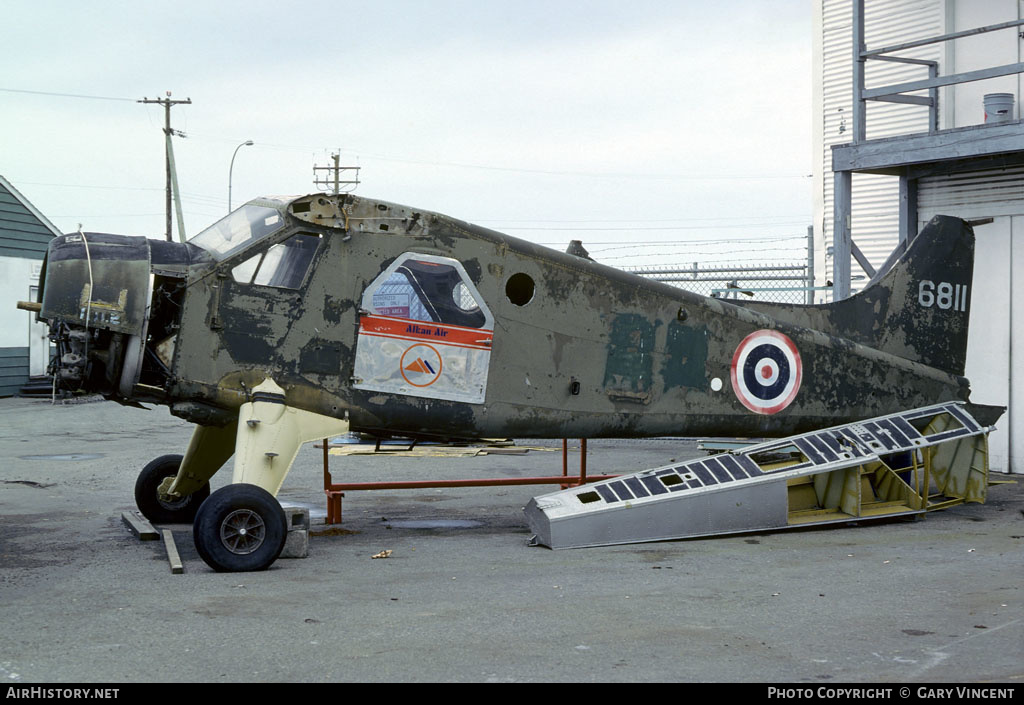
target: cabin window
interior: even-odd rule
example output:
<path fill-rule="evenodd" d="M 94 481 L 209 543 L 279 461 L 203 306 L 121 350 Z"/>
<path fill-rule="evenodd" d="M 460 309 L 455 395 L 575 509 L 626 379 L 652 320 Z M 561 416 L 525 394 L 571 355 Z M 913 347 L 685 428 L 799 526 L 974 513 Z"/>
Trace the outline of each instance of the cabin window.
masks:
<path fill-rule="evenodd" d="M 299 234 L 273 246 L 266 251 L 253 256 L 232 269 L 232 276 L 238 283 L 250 283 L 262 286 L 291 289 L 298 289 L 304 281 L 320 242 L 322 236 L 309 234 Z"/>
<path fill-rule="evenodd" d="M 491 318 L 475 287 L 458 261 L 435 256 L 408 254 L 399 258 L 367 288 L 363 301 L 363 307 L 375 315 L 474 328 L 489 327 Z"/>

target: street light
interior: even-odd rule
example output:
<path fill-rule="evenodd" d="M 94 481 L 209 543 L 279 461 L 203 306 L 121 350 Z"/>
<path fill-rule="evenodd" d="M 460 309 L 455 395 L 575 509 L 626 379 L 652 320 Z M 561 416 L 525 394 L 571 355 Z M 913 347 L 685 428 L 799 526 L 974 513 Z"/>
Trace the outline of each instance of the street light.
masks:
<path fill-rule="evenodd" d="M 251 140 L 248 140 L 243 143 L 239 144 L 234 151 L 229 170 L 229 195 L 228 202 L 229 207 L 228 209 L 230 214 L 231 211 L 231 202 L 233 167 L 234 161 L 238 151 L 243 146 L 251 146 L 255 143 Z"/>

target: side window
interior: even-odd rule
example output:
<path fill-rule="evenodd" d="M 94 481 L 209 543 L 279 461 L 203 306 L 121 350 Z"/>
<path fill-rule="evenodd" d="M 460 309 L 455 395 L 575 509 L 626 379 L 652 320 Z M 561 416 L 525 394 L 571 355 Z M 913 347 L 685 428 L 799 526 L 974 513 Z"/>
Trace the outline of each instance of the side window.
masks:
<path fill-rule="evenodd" d="M 405 254 L 369 286 L 364 297 L 364 308 L 377 315 L 419 321 L 479 328 L 490 325 L 490 315 L 464 270 L 457 261 L 434 256 Z"/>
<path fill-rule="evenodd" d="M 298 234 L 281 243 L 274 245 L 265 252 L 253 256 L 232 269 L 232 276 L 236 282 L 253 284 L 279 288 L 298 289 L 304 281 L 320 242 L 322 236 L 309 234 Z"/>

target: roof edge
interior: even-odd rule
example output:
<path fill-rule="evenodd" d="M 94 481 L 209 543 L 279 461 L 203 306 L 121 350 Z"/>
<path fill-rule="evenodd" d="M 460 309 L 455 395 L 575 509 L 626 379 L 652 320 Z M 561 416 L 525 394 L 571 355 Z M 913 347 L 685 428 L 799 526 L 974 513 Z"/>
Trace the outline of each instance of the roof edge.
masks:
<path fill-rule="evenodd" d="M 14 197 L 56 237 L 64 234 L 44 215 L 8 180 L 2 175 L 0 175 L 0 184 L 14 195 Z"/>

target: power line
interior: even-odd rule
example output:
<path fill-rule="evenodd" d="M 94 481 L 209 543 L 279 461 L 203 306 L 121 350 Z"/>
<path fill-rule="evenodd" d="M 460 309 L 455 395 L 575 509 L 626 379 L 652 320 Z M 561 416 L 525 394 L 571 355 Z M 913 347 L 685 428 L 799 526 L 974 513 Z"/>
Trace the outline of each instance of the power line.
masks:
<path fill-rule="evenodd" d="M 135 99 L 116 97 L 75 94 L 29 90 L 23 89 L 0 88 L 0 91 L 12 93 L 18 93 L 36 95 L 71 98 L 101 100 L 135 102 Z"/>
<path fill-rule="evenodd" d="M 162 191 L 163 187 L 139 187 L 117 186 L 90 185 L 86 184 L 69 184 L 45 182 L 35 182 L 18 180 L 19 184 L 39 186 L 69 188 L 81 188 L 111 190 L 115 190 L 152 191 Z"/>
<path fill-rule="evenodd" d="M 806 221 L 787 223 L 775 223 L 765 224 L 759 223 L 724 225 L 663 226 L 619 227 L 515 227 L 502 228 L 504 230 L 557 231 L 625 231 L 648 230 L 699 230 L 749 228 L 778 227 L 797 225 L 802 225 Z"/>
<path fill-rule="evenodd" d="M 352 151 L 350 152 L 361 158 L 433 166 L 442 166 L 504 172 L 524 173 L 544 175 L 582 177 L 593 178 L 608 178 L 658 180 L 689 180 L 712 181 L 802 179 L 811 178 L 811 175 L 782 174 L 768 175 L 730 175 L 662 173 L 598 172 L 555 170 L 534 169 L 519 167 L 509 167 L 456 162 L 422 160 L 407 158 L 389 157 Z"/>
<path fill-rule="evenodd" d="M 415 159 L 410 157 L 392 156 L 362 152 L 358 150 L 338 150 L 349 153 L 357 157 L 402 163 L 516 173 L 539 174 L 537 175 L 654 180 L 682 180 L 721 181 L 808 179 L 813 176 L 808 174 L 733 174 L 602 172 L 543 169 L 501 166 L 438 160 Z M 0 91 L 45 96 L 114 101 L 141 102 L 159 102 L 146 100 L 140 101 L 129 98 L 77 94 L 20 89 L 0 88 Z M 270 142 L 260 141 L 261 147 L 293 151 L 315 151 L 321 148 L 307 146 L 275 144 Z M 192 138 L 205 139 L 215 141 L 233 141 L 226 138 L 198 135 L 192 133 Z"/>
<path fill-rule="evenodd" d="M 639 247 L 655 247 L 669 245 L 722 244 L 723 242 L 746 243 L 769 242 L 777 242 L 802 239 L 806 239 L 806 234 L 780 237 L 765 237 L 725 239 L 721 238 L 694 240 L 661 240 L 648 243 L 639 242 L 635 240 L 595 241 L 588 243 L 596 248 L 603 248 L 594 251 L 606 251 L 610 249 L 623 249 Z M 563 246 L 566 241 L 542 241 L 535 244 L 550 246 Z M 605 247 L 611 245 L 623 247 L 609 248 Z"/>
<path fill-rule="evenodd" d="M 607 243 L 596 244 L 594 249 L 590 250 L 591 254 L 596 254 L 610 252 L 615 250 L 673 246 L 684 247 L 689 247 L 701 245 L 713 245 L 717 246 L 728 245 L 746 245 L 750 243 L 762 243 L 785 242 L 800 240 L 806 241 L 806 235 L 800 235 L 776 238 L 757 238 L 725 240 L 721 239 L 716 240 L 674 241 L 666 241 L 646 243 L 639 242 L 607 247 L 601 247 Z M 645 255 L 657 254 L 649 252 Z"/>
<path fill-rule="evenodd" d="M 500 230 L 601 231 L 668 230 L 703 230 L 784 227 L 804 224 L 806 220 L 799 216 L 769 216 L 769 218 L 786 218 L 784 222 L 757 221 L 748 223 L 667 226 L 651 227 L 611 227 L 607 228 L 589 227 L 568 228 L 552 227 L 500 227 Z M 735 220 L 749 220 L 749 217 L 717 218 L 636 219 L 584 220 L 557 220 L 551 221 L 537 220 L 505 221 L 493 219 L 463 219 L 470 223 L 533 222 L 590 223 L 620 223 L 701 222 Z M 99 189 L 106 190 L 161 191 L 161 187 L 142 187 L 23 181 L 17 180 L 21 184 L 50 187 Z M 181 195 L 195 201 L 203 200 L 211 204 L 223 204 L 223 197 L 183 191 Z M 635 245 L 633 241 L 619 240 L 597 243 L 599 245 Z M 565 243 L 560 242 L 542 242 L 537 244 L 559 246 Z M 795 235 L 785 239 L 805 238 L 805 235 Z M 666 244 L 675 241 L 663 241 L 655 244 Z M 690 243 L 701 242 L 689 240 L 680 242 Z M 720 242 L 720 240 L 709 240 L 705 242 Z"/>
<path fill-rule="evenodd" d="M 801 257 L 795 256 L 791 258 L 778 257 L 760 258 L 753 260 L 746 260 L 748 263 L 752 261 L 759 265 L 773 264 L 790 266 L 797 268 L 804 266 L 805 262 L 801 265 Z M 703 265 L 712 264 L 727 263 L 734 264 L 738 267 L 743 268 L 743 259 L 735 257 L 730 258 L 708 259 L 698 259 L 698 264 Z M 641 265 L 628 265 L 624 267 L 619 267 L 616 265 L 607 265 L 623 269 L 623 271 L 631 271 L 634 269 L 641 269 L 648 270 L 652 268 Z"/>
<path fill-rule="evenodd" d="M 89 214 L 47 214 L 47 217 L 52 219 L 57 218 L 121 218 L 144 217 L 163 216 L 165 213 L 127 213 L 115 214 L 111 213 Z"/>
<path fill-rule="evenodd" d="M 631 223 L 659 223 L 682 222 L 711 222 L 745 220 L 751 220 L 755 218 L 759 220 L 784 219 L 788 221 L 796 221 L 800 224 L 804 223 L 808 216 L 799 215 L 751 216 L 717 217 L 697 217 L 658 219 L 637 219 L 633 218 L 615 219 L 528 219 L 522 220 L 500 219 L 481 219 L 465 218 L 468 222 L 477 223 Z"/>
<path fill-rule="evenodd" d="M 619 178 L 653 180 L 727 180 L 762 180 L 803 179 L 812 178 L 809 174 L 772 174 L 758 175 L 754 174 L 740 175 L 735 174 L 717 175 L 702 173 L 648 173 L 602 172 L 539 169 L 533 168 L 500 166 L 438 160 L 430 160 L 407 157 L 376 154 L 350 149 L 341 149 L 337 151 L 351 154 L 358 158 L 410 164 L 474 169 L 481 170 L 544 175 L 598 178 Z M 321 147 L 276 144 L 261 139 L 260 145 L 267 148 L 291 151 L 320 151 Z M 199 135 L 192 133 L 193 138 L 228 141 L 227 138 Z"/>
<path fill-rule="evenodd" d="M 625 259 L 648 258 L 654 258 L 659 256 L 686 257 L 698 257 L 710 255 L 718 255 L 733 254 L 738 255 L 742 254 L 766 252 L 771 253 L 778 253 L 778 248 L 764 248 L 759 249 L 723 250 L 712 252 L 675 252 L 647 253 L 631 255 L 624 255 L 612 257 L 602 258 L 603 260 L 612 261 L 616 261 Z M 779 255 L 776 259 L 788 259 L 790 258 Z M 797 257 L 797 255 L 792 255 L 789 257 Z"/>

